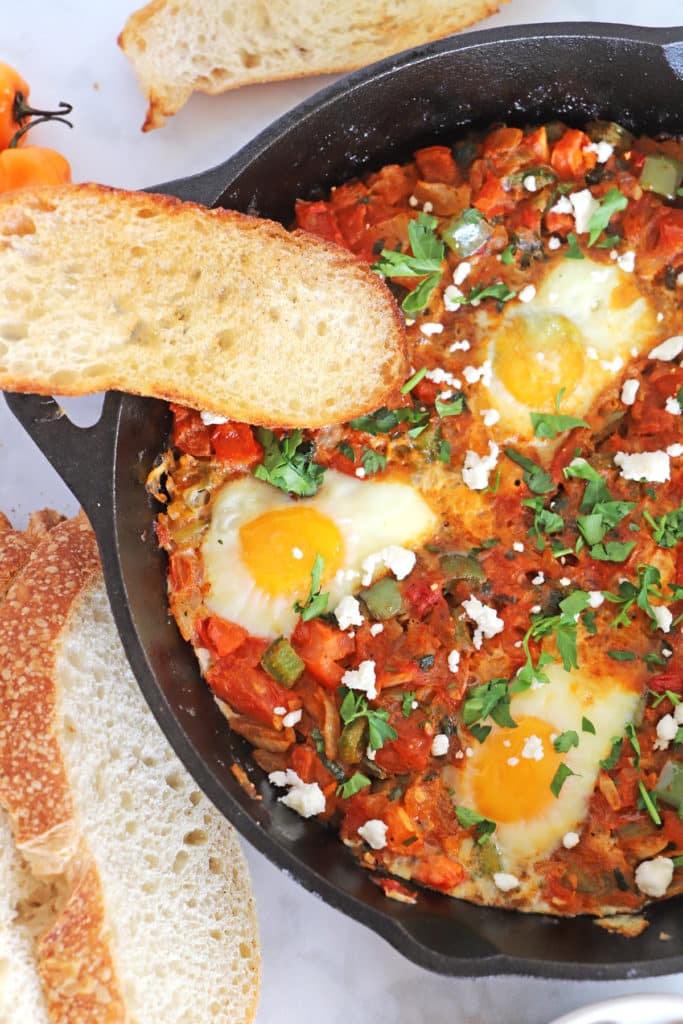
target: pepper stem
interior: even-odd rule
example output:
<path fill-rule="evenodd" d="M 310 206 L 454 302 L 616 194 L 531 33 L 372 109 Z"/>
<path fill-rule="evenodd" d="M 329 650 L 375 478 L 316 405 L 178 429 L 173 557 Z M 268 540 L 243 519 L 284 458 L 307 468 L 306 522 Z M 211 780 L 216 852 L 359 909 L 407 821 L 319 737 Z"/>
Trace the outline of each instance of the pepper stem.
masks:
<path fill-rule="evenodd" d="M 69 114 L 73 108 L 71 104 L 61 101 L 57 110 L 41 110 L 26 104 L 22 91 L 18 91 L 15 95 L 13 106 L 13 118 L 16 123 L 21 126 L 9 142 L 8 148 L 15 148 L 23 135 L 32 127 L 38 124 L 56 120 L 73 128 L 72 123 L 66 119 L 64 115 Z"/>

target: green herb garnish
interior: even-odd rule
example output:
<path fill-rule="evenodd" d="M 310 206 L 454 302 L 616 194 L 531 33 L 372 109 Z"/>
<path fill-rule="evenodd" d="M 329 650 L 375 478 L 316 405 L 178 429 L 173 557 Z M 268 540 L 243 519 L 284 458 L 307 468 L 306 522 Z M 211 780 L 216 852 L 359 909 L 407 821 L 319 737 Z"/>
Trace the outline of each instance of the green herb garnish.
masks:
<path fill-rule="evenodd" d="M 549 787 L 556 798 L 560 796 L 559 795 L 565 782 L 569 777 L 577 774 L 563 762 L 557 768 Z"/>
<path fill-rule="evenodd" d="M 370 748 L 375 749 L 381 749 L 385 742 L 397 739 L 398 733 L 389 723 L 389 712 L 385 709 L 371 709 L 366 699 L 360 694 L 356 695 L 352 690 L 347 690 L 340 708 L 340 714 L 344 725 L 364 716 L 368 722 Z"/>
<path fill-rule="evenodd" d="M 323 614 L 327 609 L 329 594 L 321 592 L 321 582 L 324 569 L 324 560 L 320 554 L 316 554 L 311 572 L 311 585 L 306 601 L 302 604 L 297 601 L 292 608 L 301 615 L 302 621 L 306 622 Z"/>
<path fill-rule="evenodd" d="M 590 219 L 588 227 L 590 232 L 588 243 L 589 247 L 595 244 L 600 234 L 606 229 L 613 214 L 626 208 L 628 204 L 628 198 L 613 186 L 599 201 L 599 206 Z"/>
<path fill-rule="evenodd" d="M 539 494 L 549 493 L 555 490 L 555 485 L 550 474 L 544 470 L 530 459 L 515 450 L 511 448 L 505 448 L 505 455 L 520 466 L 523 470 L 523 478 L 529 489 L 533 492 Z"/>
<path fill-rule="evenodd" d="M 566 250 L 564 256 L 568 259 L 580 260 L 585 259 L 585 257 L 578 244 L 577 236 L 573 233 L 569 233 L 567 237 L 568 248 Z"/>
<path fill-rule="evenodd" d="M 370 448 L 364 448 L 361 459 L 366 475 L 372 475 L 382 471 L 386 468 L 387 462 L 387 456 Z"/>
<path fill-rule="evenodd" d="M 474 828 L 477 834 L 477 842 L 483 845 L 496 830 L 496 824 L 492 820 L 488 819 L 477 812 L 468 808 L 461 806 L 454 806 L 456 817 L 460 825 L 464 828 Z"/>
<path fill-rule="evenodd" d="M 264 449 L 263 463 L 256 466 L 254 470 L 254 476 L 288 493 L 292 493 L 302 497 L 314 496 L 321 484 L 326 468 L 314 462 L 315 447 L 312 441 L 304 441 L 302 430 L 296 430 L 277 439 L 273 433 L 265 428 L 260 427 L 255 430 L 256 438 Z"/>
<path fill-rule="evenodd" d="M 566 415 L 537 413 L 531 412 L 530 416 L 535 436 L 542 438 L 554 439 L 559 433 L 578 427 L 588 427 L 589 425 L 585 420 L 575 417 Z"/>
<path fill-rule="evenodd" d="M 346 799 L 354 795 L 364 788 L 371 784 L 371 780 L 360 771 L 356 771 L 352 776 L 337 788 L 337 794 L 344 799 Z"/>
<path fill-rule="evenodd" d="M 408 314 L 419 312 L 425 308 L 441 279 L 445 247 L 443 242 L 437 239 L 434 229 L 439 225 L 437 218 L 421 212 L 416 220 L 411 220 L 408 226 L 408 233 L 412 251 L 412 256 L 392 250 L 382 249 L 379 259 L 372 266 L 372 270 L 390 278 L 400 277 L 405 278 L 420 277 L 425 279 L 403 299 L 402 308 Z"/>
<path fill-rule="evenodd" d="M 568 730 L 558 735 L 553 741 L 553 746 L 556 752 L 561 753 L 565 753 L 573 747 L 578 747 L 579 743 L 579 737 L 576 731 L 572 730 Z"/>
<path fill-rule="evenodd" d="M 500 727 L 515 728 L 516 724 L 510 714 L 510 693 L 506 678 L 495 678 L 485 683 L 474 687 L 468 690 L 467 697 L 463 705 L 463 720 L 469 729 L 473 723 L 483 721 L 490 716 Z"/>

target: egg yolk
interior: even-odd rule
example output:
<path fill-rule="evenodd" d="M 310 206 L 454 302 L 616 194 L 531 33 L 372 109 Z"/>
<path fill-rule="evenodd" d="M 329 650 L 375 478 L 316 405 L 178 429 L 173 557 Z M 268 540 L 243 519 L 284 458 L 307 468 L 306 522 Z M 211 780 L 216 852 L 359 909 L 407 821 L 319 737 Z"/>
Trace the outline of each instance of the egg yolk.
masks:
<path fill-rule="evenodd" d="M 342 536 L 334 522 L 314 508 L 294 505 L 269 511 L 246 523 L 239 530 L 240 554 L 256 585 L 270 596 L 282 595 L 305 596 L 310 589 L 312 568 L 317 553 L 324 559 L 323 581 L 330 579 L 342 565 L 344 550 Z"/>
<path fill-rule="evenodd" d="M 499 824 L 528 820 L 542 814 L 545 808 L 556 800 L 550 788 L 550 784 L 563 757 L 554 750 L 551 736 L 558 732 L 546 722 L 533 716 L 518 720 L 517 728 L 494 730 L 467 763 L 467 770 L 471 777 L 476 811 Z"/>
<path fill-rule="evenodd" d="M 580 330 L 567 318 L 561 315 L 536 313 L 510 316 L 503 324 L 497 334 L 494 357 L 494 369 L 497 376 L 516 400 L 528 406 L 543 410 L 553 408 L 558 390 L 564 387 L 569 395 L 584 375 L 585 351 Z"/>

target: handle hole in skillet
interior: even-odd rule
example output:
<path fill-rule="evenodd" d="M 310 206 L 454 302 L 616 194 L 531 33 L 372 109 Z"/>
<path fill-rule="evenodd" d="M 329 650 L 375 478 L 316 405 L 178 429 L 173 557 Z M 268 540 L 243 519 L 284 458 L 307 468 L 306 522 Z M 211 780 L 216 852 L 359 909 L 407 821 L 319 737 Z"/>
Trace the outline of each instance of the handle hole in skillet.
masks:
<path fill-rule="evenodd" d="M 104 398 L 104 392 L 91 395 L 75 396 L 59 396 L 54 398 L 66 414 L 71 423 L 76 426 L 82 428 L 93 426 L 100 420 Z"/>

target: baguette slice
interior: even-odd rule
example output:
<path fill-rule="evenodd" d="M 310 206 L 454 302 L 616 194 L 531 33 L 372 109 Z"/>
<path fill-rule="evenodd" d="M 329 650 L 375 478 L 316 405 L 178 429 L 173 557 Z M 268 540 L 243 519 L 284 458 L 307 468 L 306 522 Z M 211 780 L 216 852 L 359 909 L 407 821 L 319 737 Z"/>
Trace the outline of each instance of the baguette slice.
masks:
<path fill-rule="evenodd" d="M 405 325 L 391 294 L 379 278 L 347 251 L 302 232 L 286 232 L 279 224 L 220 209 L 212 210 L 159 195 L 112 190 L 95 184 L 15 191 L 0 198 L 0 389 L 76 396 L 112 388 L 162 398 L 245 422 L 278 427 L 317 426 L 339 422 L 381 406 L 406 377 Z"/>
<path fill-rule="evenodd" d="M 2 801 L 9 810 L 18 848 L 36 875 L 48 875 L 52 884 L 40 908 L 43 927 L 34 946 L 50 1024 L 232 1024 L 253 1020 L 258 992 L 259 961 L 257 927 L 247 868 L 234 831 L 199 792 L 166 743 L 132 678 L 109 611 L 94 538 L 83 516 L 57 526 L 34 551 L 0 609 L 0 776 Z M 56 832 L 74 838 L 70 846 L 53 844 Z"/>
<path fill-rule="evenodd" d="M 363 0 L 258 0 L 245 4 L 234 0 L 154 0 L 131 15 L 117 40 L 132 64 L 149 104 L 143 131 L 158 127 L 181 108 L 194 90 L 214 94 L 247 84 L 346 70 L 359 67 L 401 50 L 449 35 L 493 13 L 498 9 L 497 0 L 374 0 L 370 4 Z"/>

